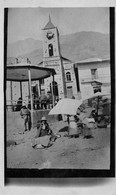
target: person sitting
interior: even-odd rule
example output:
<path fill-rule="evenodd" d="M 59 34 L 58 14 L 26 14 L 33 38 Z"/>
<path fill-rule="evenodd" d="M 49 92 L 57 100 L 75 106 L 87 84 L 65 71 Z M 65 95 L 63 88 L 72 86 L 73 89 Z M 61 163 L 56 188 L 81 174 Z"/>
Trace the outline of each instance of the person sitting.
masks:
<path fill-rule="evenodd" d="M 95 128 L 95 122 L 94 118 L 89 118 L 88 114 L 89 115 L 88 113 L 84 113 L 80 112 L 79 114 L 78 112 L 78 116 L 77 114 L 79 121 L 80 119 L 80 124 L 79 125 L 81 128 L 81 134 L 83 137 L 84 138 L 92 138 L 93 137 L 92 134 L 91 129 L 94 128 Z"/>
<path fill-rule="evenodd" d="M 22 107 L 20 111 L 21 118 L 25 119 L 24 120 L 24 132 L 23 133 L 26 131 L 31 129 L 31 115 L 29 110 L 25 105 L 23 106 Z"/>
<path fill-rule="evenodd" d="M 49 126 L 49 123 L 48 125 L 46 117 L 42 117 L 41 121 L 38 121 L 37 124 L 37 136 L 36 134 L 34 141 L 33 139 L 32 147 L 34 148 L 38 148 L 38 146 L 43 147 L 41 148 L 50 147 L 57 138 L 61 136 L 57 135 L 54 134 Z"/>
<path fill-rule="evenodd" d="M 35 110 L 38 110 L 40 108 L 39 105 L 39 99 L 38 95 L 35 94 L 34 101 L 35 108 L 34 106 Z"/>
<path fill-rule="evenodd" d="M 41 109 L 47 109 L 47 96 L 45 95 L 41 95 L 43 96 L 40 96 L 41 105 Z"/>
<path fill-rule="evenodd" d="M 37 133 L 36 138 L 39 137 L 46 136 L 44 135 L 49 135 L 53 132 L 52 131 L 49 126 L 47 122 L 47 121 L 46 117 L 42 117 L 41 122 L 39 120 L 37 123 Z"/>
<path fill-rule="evenodd" d="M 47 93 L 47 109 L 50 109 L 50 102 L 51 94 L 49 90 Z"/>

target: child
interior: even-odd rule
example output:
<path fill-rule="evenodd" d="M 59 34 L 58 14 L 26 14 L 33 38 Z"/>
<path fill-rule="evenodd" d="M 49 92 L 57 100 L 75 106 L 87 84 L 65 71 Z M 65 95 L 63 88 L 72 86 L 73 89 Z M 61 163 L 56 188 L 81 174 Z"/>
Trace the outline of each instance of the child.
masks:
<path fill-rule="evenodd" d="M 24 121 L 24 132 L 23 133 L 26 131 L 31 129 L 31 117 L 29 109 L 25 106 L 22 106 L 20 113 L 22 119 L 23 117 Z"/>

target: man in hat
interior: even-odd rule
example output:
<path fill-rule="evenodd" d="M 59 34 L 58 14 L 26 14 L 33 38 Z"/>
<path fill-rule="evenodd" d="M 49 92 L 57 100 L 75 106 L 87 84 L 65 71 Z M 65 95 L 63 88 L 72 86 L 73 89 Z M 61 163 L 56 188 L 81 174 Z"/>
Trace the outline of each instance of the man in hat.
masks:
<path fill-rule="evenodd" d="M 31 115 L 29 110 L 25 105 L 23 106 L 22 107 L 20 112 L 21 118 L 25 119 L 24 120 L 24 132 L 23 133 L 26 131 L 31 129 Z"/>

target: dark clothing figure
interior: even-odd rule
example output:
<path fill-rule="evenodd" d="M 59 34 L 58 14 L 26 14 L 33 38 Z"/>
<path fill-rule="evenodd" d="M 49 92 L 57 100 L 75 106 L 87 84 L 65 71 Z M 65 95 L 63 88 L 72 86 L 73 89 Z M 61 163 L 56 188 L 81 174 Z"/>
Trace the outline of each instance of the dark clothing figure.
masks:
<path fill-rule="evenodd" d="M 22 98 L 20 97 L 17 102 L 16 111 L 20 111 L 22 107 Z"/>
<path fill-rule="evenodd" d="M 29 99 L 28 105 L 28 107 L 31 111 L 31 101 Z"/>
<path fill-rule="evenodd" d="M 28 108 L 25 107 L 27 106 L 23 106 L 21 109 L 20 114 L 21 116 L 24 120 L 24 132 L 31 129 L 31 116 L 30 112 Z"/>
<path fill-rule="evenodd" d="M 35 102 L 37 111 L 39 108 L 40 110 L 40 106 L 39 103 L 40 105 L 39 98 L 40 97 L 36 97 Z"/>
<path fill-rule="evenodd" d="M 36 137 L 41 137 L 47 135 L 51 135 L 52 133 L 52 131 L 49 127 L 48 123 L 47 122 L 44 124 L 39 122 L 39 124 L 37 124 L 37 133 Z"/>
<path fill-rule="evenodd" d="M 96 109 L 93 109 L 91 113 L 91 117 L 94 118 L 97 123 L 98 118 Z"/>
<path fill-rule="evenodd" d="M 41 103 L 41 108 L 43 109 L 47 109 L 47 101 L 46 100 L 42 100 Z"/>
<path fill-rule="evenodd" d="M 67 120 L 69 126 L 69 119 L 70 115 L 67 115 Z"/>

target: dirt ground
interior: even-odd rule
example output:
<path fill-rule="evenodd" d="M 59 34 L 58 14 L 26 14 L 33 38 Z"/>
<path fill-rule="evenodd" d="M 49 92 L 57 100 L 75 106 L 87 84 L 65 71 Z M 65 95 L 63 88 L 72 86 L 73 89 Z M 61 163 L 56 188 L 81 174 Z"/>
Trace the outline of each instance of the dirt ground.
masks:
<path fill-rule="evenodd" d="M 69 139 L 68 137 L 64 137 L 66 130 L 67 122 L 60 121 L 60 122 L 51 123 L 50 126 L 54 133 L 58 133 L 62 136 L 56 140 L 52 146 L 46 149 L 33 149 L 31 145 L 31 140 L 36 134 L 36 127 L 30 131 L 23 134 L 23 124 L 22 119 L 19 118 L 16 125 L 15 121 L 7 120 L 7 140 L 13 140 L 14 144 L 16 141 L 16 145 L 12 144 L 7 146 L 7 168 L 35 168 L 39 169 L 48 168 L 61 168 L 66 169 L 70 168 L 81 169 L 109 169 L 110 163 L 110 128 L 102 128 L 92 129 L 93 138 L 88 139 L 84 139 L 83 137 Z"/>

